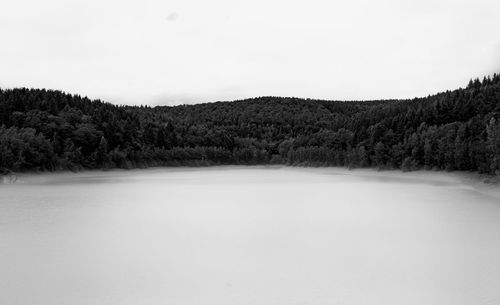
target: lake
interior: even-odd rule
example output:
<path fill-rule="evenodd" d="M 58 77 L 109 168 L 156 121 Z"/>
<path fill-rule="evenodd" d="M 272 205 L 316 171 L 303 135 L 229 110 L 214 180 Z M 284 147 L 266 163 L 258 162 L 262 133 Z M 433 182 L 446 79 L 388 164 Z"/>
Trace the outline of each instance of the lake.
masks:
<path fill-rule="evenodd" d="M 0 304 L 11 305 L 273 305 L 467 305 L 500 304 L 500 198 L 481 192 L 451 174 L 382 172 L 363 170 L 286 168 L 276 167 L 216 167 L 195 169 L 160 169 L 32 175 L 20 176 L 18 183 L 0 185 Z"/>

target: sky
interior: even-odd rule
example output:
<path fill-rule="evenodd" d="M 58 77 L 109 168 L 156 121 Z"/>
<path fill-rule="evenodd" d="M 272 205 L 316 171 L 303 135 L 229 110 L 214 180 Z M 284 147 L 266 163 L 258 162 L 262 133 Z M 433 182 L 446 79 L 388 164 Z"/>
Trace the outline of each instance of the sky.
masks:
<path fill-rule="evenodd" d="M 25 87 L 56 89 L 120 104 L 174 105 L 238 99 L 260 96 L 289 96 L 341 100 L 351 100 L 419 97 L 464 86 L 472 78 L 500 72 L 500 0 L 332 0 L 328 1 L 260 0 L 245 1 L 235 0 L 142 0 L 138 1 L 116 0 L 3 0 L 0 12 L 0 88 Z"/>

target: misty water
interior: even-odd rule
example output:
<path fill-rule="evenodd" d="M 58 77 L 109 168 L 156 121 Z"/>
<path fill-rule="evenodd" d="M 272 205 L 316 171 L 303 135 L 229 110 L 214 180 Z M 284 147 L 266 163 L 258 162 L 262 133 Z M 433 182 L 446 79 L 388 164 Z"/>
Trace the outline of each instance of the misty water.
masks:
<path fill-rule="evenodd" d="M 481 192 L 448 174 L 411 174 L 325 169 L 223 167 L 203 169 L 163 169 L 21 176 L 16 184 L 0 184 L 0 304 L 13 305 L 251 305 L 336 305 L 401 305 L 461 305 L 500 304 L 500 199 Z"/>

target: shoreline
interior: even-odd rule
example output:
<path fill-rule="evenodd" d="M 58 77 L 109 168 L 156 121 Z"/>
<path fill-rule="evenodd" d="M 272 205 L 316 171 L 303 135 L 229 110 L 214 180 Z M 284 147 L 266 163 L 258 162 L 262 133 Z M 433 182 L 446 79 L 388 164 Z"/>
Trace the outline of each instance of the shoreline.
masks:
<path fill-rule="evenodd" d="M 358 176 L 366 178 L 385 178 L 389 180 L 396 181 L 406 180 L 409 181 L 439 185 L 440 184 L 447 184 L 454 185 L 459 184 L 470 187 L 480 193 L 500 199 L 500 177 L 472 172 L 450 171 L 452 172 L 426 170 L 404 171 L 396 169 L 355 168 L 351 169 L 343 167 L 326 167 L 296 166 L 276 164 L 268 165 L 221 165 L 201 166 L 157 167 L 138 168 L 128 169 L 109 169 L 107 170 L 95 169 L 76 171 L 34 172 L 10 173 L 0 176 L 0 185 L 32 183 L 40 179 L 49 178 L 55 178 L 67 176 L 84 178 L 96 175 L 108 176 L 111 177 L 118 173 L 130 175 L 137 173 L 173 172 L 200 171 L 213 170 L 217 171 L 222 170 L 247 169 L 266 169 L 295 170 L 321 174 L 338 175 Z"/>

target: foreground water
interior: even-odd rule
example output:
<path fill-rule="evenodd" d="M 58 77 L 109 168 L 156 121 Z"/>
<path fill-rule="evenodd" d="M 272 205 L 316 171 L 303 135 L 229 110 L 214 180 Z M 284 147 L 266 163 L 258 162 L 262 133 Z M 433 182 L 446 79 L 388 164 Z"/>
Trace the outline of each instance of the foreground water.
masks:
<path fill-rule="evenodd" d="M 461 305 L 500 304 L 500 199 L 483 194 L 447 175 L 408 176 L 400 174 L 327 169 L 255 168 L 212 168 L 200 170 L 174 170 L 170 169 L 118 172 L 45 175 L 22 178 L 19 184 L 0 185 L 0 304 L 13 305 L 177 305 L 291 305 L 295 304 L 396 305 Z"/>

